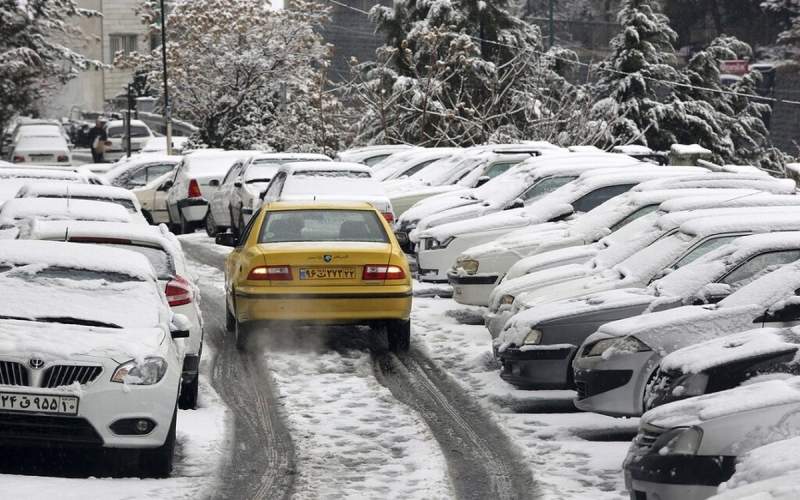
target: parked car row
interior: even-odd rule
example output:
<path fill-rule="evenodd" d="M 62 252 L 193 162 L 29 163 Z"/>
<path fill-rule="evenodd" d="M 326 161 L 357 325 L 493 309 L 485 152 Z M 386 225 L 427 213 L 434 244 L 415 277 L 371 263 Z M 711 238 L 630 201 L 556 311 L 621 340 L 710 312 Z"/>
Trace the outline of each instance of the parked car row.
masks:
<path fill-rule="evenodd" d="M 177 238 L 164 225 L 150 226 L 135 193 L 122 187 L 94 184 L 97 178 L 82 171 L 18 165 L 0 167 L 0 289 L 4 298 L 0 315 L 0 445 L 20 447 L 59 446 L 103 449 L 118 456 L 126 474 L 133 465 L 141 476 L 166 477 L 171 472 L 175 447 L 177 410 L 197 407 L 203 332 L 197 292 Z"/>
<path fill-rule="evenodd" d="M 452 284 L 454 300 L 465 305 L 486 307 L 485 319 L 502 379 L 523 390 L 573 389 L 577 409 L 618 417 L 641 417 L 641 428 L 622 467 L 631 500 L 706 499 L 721 492 L 720 498 L 736 498 L 735 486 L 750 482 L 755 459 L 767 459 L 769 449 L 787 450 L 793 437 L 800 437 L 800 407 L 797 357 L 800 345 L 800 279 L 800 200 L 793 180 L 775 178 L 746 167 L 677 167 L 641 161 L 648 156 L 575 149 L 540 151 L 477 187 L 456 188 L 420 200 L 399 215 L 394 227 L 399 241 L 418 265 L 418 280 Z M 776 480 L 776 467 L 762 466 L 759 478 Z M 451 157 L 487 154 L 478 151 L 451 153 Z M 435 161 L 419 170 L 435 168 Z"/>

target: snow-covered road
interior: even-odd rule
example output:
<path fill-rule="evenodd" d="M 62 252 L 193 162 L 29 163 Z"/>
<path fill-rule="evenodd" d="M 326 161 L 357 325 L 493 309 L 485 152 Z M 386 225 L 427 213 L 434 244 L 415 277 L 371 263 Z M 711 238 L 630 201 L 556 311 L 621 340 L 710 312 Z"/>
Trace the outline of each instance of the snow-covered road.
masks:
<path fill-rule="evenodd" d="M 480 311 L 461 306 L 436 294 L 447 290 L 420 285 L 415 300 L 412 363 L 392 356 L 388 371 L 384 355 L 367 332 L 341 330 L 321 340 L 318 332 L 307 332 L 267 345 L 256 346 L 275 385 L 280 411 L 293 442 L 295 465 L 293 496 L 297 498 L 320 497 L 381 497 L 424 498 L 465 497 L 447 452 L 451 443 L 444 442 L 429 414 L 430 406 L 417 401 L 406 401 L 392 380 L 386 381 L 384 372 L 422 370 L 414 357 L 429 365 L 437 383 L 449 383 L 472 399 L 472 407 L 457 398 L 441 395 L 461 415 L 484 414 L 501 430 L 508 444 L 494 443 L 503 458 L 518 456 L 519 465 L 536 479 L 525 495 L 549 498 L 582 498 L 615 499 L 625 497 L 620 465 L 638 422 L 575 412 L 571 407 L 571 391 L 517 391 L 500 379 L 493 363 L 488 332 L 478 322 Z M 199 233 L 183 237 L 187 252 L 200 273 L 201 288 L 214 287 L 221 292 L 221 259 L 227 251 Z M 452 427 L 452 416 L 443 411 L 436 417 Z M 404 382 L 401 386 L 419 384 Z"/>

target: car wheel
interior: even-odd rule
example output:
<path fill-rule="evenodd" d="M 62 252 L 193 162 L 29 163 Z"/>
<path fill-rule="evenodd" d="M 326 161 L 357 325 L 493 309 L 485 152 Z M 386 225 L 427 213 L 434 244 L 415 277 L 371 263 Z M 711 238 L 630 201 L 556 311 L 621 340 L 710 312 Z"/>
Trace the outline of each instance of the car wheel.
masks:
<path fill-rule="evenodd" d="M 386 323 L 387 337 L 389 350 L 395 353 L 407 352 L 410 347 L 410 320 L 393 320 Z"/>
<path fill-rule="evenodd" d="M 215 237 L 219 231 L 219 229 L 214 218 L 210 209 L 209 210 L 204 220 L 205 229 L 207 234 L 211 237 Z"/>
<path fill-rule="evenodd" d="M 178 403 L 178 407 L 183 410 L 191 410 L 196 409 L 199 389 L 199 375 L 195 375 L 191 381 L 184 383 L 182 383 L 181 392 Z"/>
<path fill-rule="evenodd" d="M 172 421 L 164 444 L 158 448 L 142 450 L 139 456 L 139 466 L 142 476 L 148 477 L 163 478 L 169 477 L 172 470 L 173 460 L 176 438 L 176 427 L 177 409 L 173 414 Z"/>
<path fill-rule="evenodd" d="M 234 315 L 231 311 L 228 301 L 226 299 L 226 331 L 231 333 L 235 332 L 235 327 L 236 319 Z"/>
<path fill-rule="evenodd" d="M 237 320 L 239 319 L 234 319 L 235 342 L 237 350 L 246 352 L 250 335 L 250 326 L 245 322 L 241 322 Z"/>

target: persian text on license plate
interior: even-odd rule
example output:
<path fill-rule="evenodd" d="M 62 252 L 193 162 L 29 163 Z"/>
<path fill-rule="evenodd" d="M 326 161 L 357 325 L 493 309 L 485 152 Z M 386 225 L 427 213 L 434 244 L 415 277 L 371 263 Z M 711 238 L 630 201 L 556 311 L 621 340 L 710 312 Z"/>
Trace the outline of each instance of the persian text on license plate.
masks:
<path fill-rule="evenodd" d="M 301 280 L 321 280 L 352 279 L 357 279 L 357 273 L 356 268 L 350 267 L 333 267 L 329 268 L 299 268 L 299 275 Z"/>
<path fill-rule="evenodd" d="M 77 415 L 79 399 L 74 396 L 57 396 L 0 392 L 0 411 L 12 411 Z"/>

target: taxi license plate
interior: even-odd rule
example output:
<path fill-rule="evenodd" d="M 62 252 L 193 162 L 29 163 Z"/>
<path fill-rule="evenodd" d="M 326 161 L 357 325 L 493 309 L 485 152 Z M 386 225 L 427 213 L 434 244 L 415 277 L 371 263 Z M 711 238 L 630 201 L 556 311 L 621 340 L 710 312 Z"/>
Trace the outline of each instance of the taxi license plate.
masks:
<path fill-rule="evenodd" d="M 11 393 L 0 392 L 0 411 L 12 411 L 38 413 L 45 413 L 71 415 L 77 415 L 78 411 L 79 398 L 74 396 L 55 396 L 31 394 Z"/>
<path fill-rule="evenodd" d="M 328 268 L 299 268 L 299 276 L 301 280 L 326 280 L 349 279 L 357 279 L 357 273 L 356 268 L 350 267 L 332 267 Z"/>

